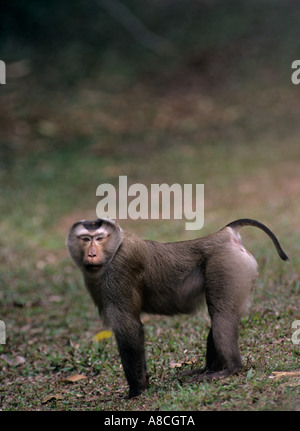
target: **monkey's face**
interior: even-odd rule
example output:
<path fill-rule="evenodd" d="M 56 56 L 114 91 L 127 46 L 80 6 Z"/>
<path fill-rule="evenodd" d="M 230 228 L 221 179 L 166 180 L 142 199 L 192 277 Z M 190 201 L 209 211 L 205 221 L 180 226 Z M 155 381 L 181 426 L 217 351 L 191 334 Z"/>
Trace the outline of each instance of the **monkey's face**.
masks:
<path fill-rule="evenodd" d="M 117 223 L 111 220 L 99 219 L 93 222 L 85 221 L 85 220 L 75 223 L 71 229 L 67 239 L 67 243 L 71 256 L 81 270 L 91 272 L 96 272 L 102 269 L 104 265 L 108 263 L 108 258 L 112 253 L 112 249 L 115 252 L 121 241 L 121 230 Z"/>
<path fill-rule="evenodd" d="M 109 234 L 105 229 L 101 228 L 97 229 L 98 230 L 89 231 L 83 227 L 82 227 L 77 234 L 77 239 L 81 245 L 82 255 L 82 262 L 86 269 L 90 271 L 95 271 L 99 270 L 102 266 L 105 259 L 104 253 L 105 245 L 108 239 Z"/>

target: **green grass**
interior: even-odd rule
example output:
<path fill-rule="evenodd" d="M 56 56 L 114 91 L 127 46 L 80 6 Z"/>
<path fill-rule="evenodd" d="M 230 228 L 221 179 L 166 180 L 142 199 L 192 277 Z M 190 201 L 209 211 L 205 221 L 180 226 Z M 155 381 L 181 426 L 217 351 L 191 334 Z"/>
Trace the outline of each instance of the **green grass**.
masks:
<path fill-rule="evenodd" d="M 270 379 L 271 371 L 292 371 L 299 368 L 299 348 L 291 343 L 292 322 L 298 318 L 299 284 L 297 254 L 299 247 L 294 235 L 297 228 L 296 206 L 292 200 L 287 207 L 286 194 L 293 191 L 279 188 L 278 168 L 283 167 L 280 175 L 295 176 L 297 171 L 286 171 L 284 165 L 296 150 L 293 145 L 287 147 L 284 156 L 279 146 L 274 146 L 268 162 L 267 155 L 271 148 L 253 146 L 251 151 L 237 147 L 237 151 L 220 144 L 213 146 L 206 144 L 199 146 L 190 139 L 188 147 L 175 146 L 153 154 L 143 178 L 143 158 L 107 157 L 96 159 L 88 155 L 89 147 L 58 149 L 46 155 L 37 156 L 29 152 L 5 178 L 5 188 L 1 199 L 5 215 L 1 222 L 1 255 L 3 266 L 1 273 L 1 318 L 7 325 L 7 344 L 0 346 L 1 359 L 1 409 L 6 410 L 277 410 L 299 408 L 295 378 L 284 378 L 278 382 Z M 95 190 L 98 184 L 108 179 L 103 173 L 112 167 L 115 174 L 108 177 L 116 182 L 118 173 L 124 173 L 123 166 L 127 166 L 135 181 L 173 182 L 198 181 L 206 184 L 205 232 L 217 229 L 230 220 L 242 216 L 254 216 L 267 223 L 280 237 L 284 248 L 291 258 L 291 263 L 284 263 L 279 260 L 269 239 L 259 232 L 245 228 L 245 243 L 257 257 L 261 267 L 261 272 L 250 313 L 240 324 L 240 344 L 244 367 L 241 375 L 199 385 L 180 384 L 180 371 L 192 366 L 184 364 L 195 358 L 197 366 L 203 364 L 209 323 L 205 310 L 192 317 L 185 316 L 172 318 L 154 317 L 146 318 L 147 350 L 148 364 L 151 376 L 150 389 L 137 399 L 127 400 L 123 397 L 127 387 L 113 338 L 96 344 L 92 338 L 102 327 L 81 279 L 67 255 L 64 244 L 64 238 L 68 227 L 86 205 L 90 215 L 96 203 Z M 128 228 L 142 235 L 160 240 L 175 240 L 195 236 L 195 232 L 185 232 L 182 222 L 134 222 L 129 220 L 122 223 Z M 62 378 L 73 374 L 85 374 L 87 378 L 71 385 L 61 382 Z M 274 189 L 267 188 L 273 200 L 265 202 L 260 180 L 270 185 L 274 179 Z M 13 360 L 19 355 L 26 359 L 21 365 L 8 365 L 5 358 Z M 249 201 L 239 189 L 241 183 L 245 185 Z M 162 161 L 168 162 L 163 175 L 159 175 Z M 179 370 L 171 368 L 172 361 L 182 364 Z M 37 171 L 36 166 L 46 166 L 43 170 Z M 87 179 L 86 171 L 92 173 Z"/>
<path fill-rule="evenodd" d="M 7 343 L 0 346 L 0 410 L 11 410 L 299 410 L 299 377 L 282 377 L 278 380 L 269 378 L 273 371 L 299 371 L 299 346 L 291 343 L 292 323 L 299 318 L 299 200 L 300 168 L 299 89 L 263 64 L 242 75 L 228 76 L 226 82 L 199 77 L 193 68 L 180 68 L 153 80 L 140 78 L 136 83 L 125 74 L 123 80 L 103 74 L 97 82 L 87 80 L 70 89 L 48 90 L 31 75 L 6 87 L 0 97 L 8 103 L 0 121 L 3 132 L 0 138 L 1 217 L 0 222 L 0 319 L 6 323 Z M 92 337 L 103 328 L 81 278 L 68 256 L 65 245 L 65 237 L 71 224 L 79 219 L 96 217 L 96 186 L 106 182 L 117 185 L 119 175 L 127 175 L 129 183 L 194 183 L 205 183 L 205 225 L 201 232 L 184 231 L 185 220 L 167 221 L 120 221 L 122 227 L 147 238 L 163 241 L 184 240 L 209 233 L 240 217 L 252 217 L 264 222 L 277 234 L 290 260 L 289 264 L 280 260 L 270 240 L 260 231 L 248 228 L 241 231 L 245 245 L 256 257 L 260 266 L 260 273 L 251 308 L 240 324 L 240 346 L 244 368 L 240 375 L 203 384 L 181 384 L 180 371 L 203 364 L 209 321 L 205 309 L 193 316 L 162 317 L 145 315 L 146 347 L 151 386 L 141 397 L 126 400 L 127 386 L 120 362 L 114 337 L 95 344 Z M 72 374 L 84 374 L 87 378 L 70 385 L 60 380 Z M 23 362 L 14 364 L 18 357 L 24 358 Z M 172 368 L 174 362 L 182 366 Z"/>

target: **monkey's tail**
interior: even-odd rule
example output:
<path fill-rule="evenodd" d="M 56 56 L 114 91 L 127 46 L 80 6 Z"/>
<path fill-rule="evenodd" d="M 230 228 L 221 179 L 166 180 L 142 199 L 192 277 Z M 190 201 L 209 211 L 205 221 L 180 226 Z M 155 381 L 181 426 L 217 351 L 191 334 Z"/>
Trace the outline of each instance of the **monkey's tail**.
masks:
<path fill-rule="evenodd" d="M 288 256 L 285 253 L 281 247 L 281 246 L 278 240 L 272 231 L 266 226 L 264 224 L 252 219 L 248 219 L 246 218 L 244 219 L 239 219 L 232 222 L 227 225 L 226 226 L 226 227 L 230 227 L 234 229 L 238 229 L 238 231 L 240 227 L 247 226 L 253 226 L 258 228 L 264 231 L 271 239 L 276 249 L 278 254 L 282 260 L 287 261 L 289 260 Z"/>

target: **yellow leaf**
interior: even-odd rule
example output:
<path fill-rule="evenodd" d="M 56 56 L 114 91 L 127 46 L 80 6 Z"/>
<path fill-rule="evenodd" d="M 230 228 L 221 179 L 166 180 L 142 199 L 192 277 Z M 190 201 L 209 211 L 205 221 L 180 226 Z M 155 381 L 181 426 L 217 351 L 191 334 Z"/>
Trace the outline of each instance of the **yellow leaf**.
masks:
<path fill-rule="evenodd" d="M 41 404 L 45 404 L 50 401 L 55 400 L 62 400 L 64 398 L 62 394 L 58 393 L 59 394 L 54 394 L 46 396 L 41 402 L 43 403 Z"/>
<path fill-rule="evenodd" d="M 183 364 L 181 362 L 177 362 L 177 363 L 173 361 L 172 360 L 169 366 L 174 369 L 174 368 L 178 368 L 182 367 Z"/>
<path fill-rule="evenodd" d="M 74 383 L 80 380 L 88 378 L 84 375 L 80 374 L 74 374 L 76 375 L 72 375 L 66 378 L 61 379 L 58 381 L 62 382 L 69 383 Z"/>
<path fill-rule="evenodd" d="M 278 372 L 279 371 L 273 371 L 272 374 L 268 377 L 272 379 L 278 380 L 283 377 L 300 377 L 300 371 L 296 371 L 298 370 L 294 371 L 290 371 L 286 372 L 282 371 Z"/>
<path fill-rule="evenodd" d="M 193 364 L 197 362 L 197 358 L 195 357 L 191 358 L 193 359 L 183 362 L 188 365 Z"/>
<path fill-rule="evenodd" d="M 94 341 L 98 342 L 104 339 L 108 338 L 112 336 L 112 332 L 107 330 L 103 331 L 102 331 L 96 334 L 93 338 Z"/>

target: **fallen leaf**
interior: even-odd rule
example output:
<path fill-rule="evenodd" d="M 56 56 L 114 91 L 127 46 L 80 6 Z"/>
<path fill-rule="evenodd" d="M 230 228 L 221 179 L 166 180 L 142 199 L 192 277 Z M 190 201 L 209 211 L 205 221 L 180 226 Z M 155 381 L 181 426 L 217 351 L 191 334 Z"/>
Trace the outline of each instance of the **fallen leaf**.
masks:
<path fill-rule="evenodd" d="M 272 379 L 279 380 L 280 378 L 287 377 L 300 377 L 300 371 L 287 371 L 289 372 L 281 371 L 274 371 L 271 373 L 273 374 L 268 377 Z"/>
<path fill-rule="evenodd" d="M 104 330 L 106 331 L 102 331 L 96 334 L 93 338 L 94 341 L 98 342 L 104 339 L 106 339 L 112 336 L 112 331 Z"/>
<path fill-rule="evenodd" d="M 26 362 L 25 358 L 22 356 L 18 356 L 14 357 L 11 361 L 7 355 L 3 354 L 0 357 L 3 360 L 9 365 L 12 366 L 18 366 Z"/>
<path fill-rule="evenodd" d="M 175 368 L 179 368 L 183 366 L 184 365 L 190 365 L 195 363 L 196 361 L 197 363 L 197 358 L 193 357 L 195 358 L 192 358 L 192 359 L 188 361 L 178 362 L 171 361 L 169 366 L 174 369 Z"/>
<path fill-rule="evenodd" d="M 174 368 L 178 368 L 182 367 L 183 363 L 177 362 L 178 363 L 171 361 L 170 365 L 169 366 L 174 369 Z"/>
<path fill-rule="evenodd" d="M 62 394 L 58 393 L 59 394 L 54 394 L 48 395 L 40 402 L 43 404 L 45 404 L 50 401 L 55 400 L 60 400 L 64 398 Z"/>
<path fill-rule="evenodd" d="M 195 357 L 191 359 L 192 360 L 186 361 L 183 363 L 187 365 L 193 364 L 197 362 L 197 358 Z"/>
<path fill-rule="evenodd" d="M 76 375 L 72 375 L 66 378 L 60 379 L 59 382 L 68 383 L 74 383 L 80 380 L 88 378 L 85 375 L 81 374 L 74 374 Z"/>

